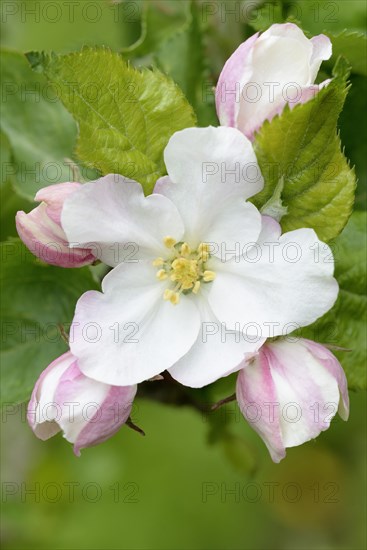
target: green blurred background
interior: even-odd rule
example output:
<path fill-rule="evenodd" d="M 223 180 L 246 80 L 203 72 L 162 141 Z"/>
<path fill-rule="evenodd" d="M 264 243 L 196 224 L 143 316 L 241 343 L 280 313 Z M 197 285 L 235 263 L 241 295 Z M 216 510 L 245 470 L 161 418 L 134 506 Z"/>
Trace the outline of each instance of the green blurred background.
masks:
<path fill-rule="evenodd" d="M 207 418 L 191 407 L 166 405 L 139 397 L 132 418 L 147 432 L 144 438 L 125 427 L 113 438 L 99 447 L 83 450 L 81 458 L 74 457 L 71 447 L 59 436 L 43 444 L 35 438 L 25 422 L 24 407 L 8 407 L 2 415 L 2 539 L 4 548 L 73 549 L 244 549 L 295 550 L 361 549 L 366 547 L 365 517 L 366 399 L 364 393 L 351 393 L 351 417 L 347 424 L 335 418 L 329 431 L 301 447 L 288 450 L 287 457 L 280 465 L 272 464 L 264 445 L 231 404 Z M 172 34 L 166 46 L 162 41 L 172 29 L 187 33 L 182 13 L 183 1 L 149 1 L 152 38 L 130 48 L 141 37 L 142 2 L 78 1 L 3 1 L 2 5 L 2 47 L 23 52 L 38 50 L 65 52 L 79 49 L 86 44 L 102 44 L 123 52 L 135 65 L 152 63 L 151 50 L 160 49 L 159 65 L 172 74 L 195 105 L 201 123 L 216 123 L 211 95 L 205 103 L 185 63 L 195 63 L 195 41 L 190 42 L 191 50 Z M 277 21 L 292 15 L 312 34 L 327 31 L 336 34 L 344 29 L 365 31 L 367 6 L 363 0 L 347 0 L 336 2 L 292 2 L 274 3 L 272 12 L 265 8 L 255 22 L 252 10 L 263 2 L 196 2 L 197 20 L 205 31 L 203 42 L 207 56 L 203 71 L 209 88 L 214 85 L 226 57 L 266 19 Z M 366 130 L 362 115 L 366 99 L 366 73 L 361 60 L 365 54 L 362 50 L 351 75 L 352 87 L 341 121 L 342 140 L 359 177 L 357 208 L 364 206 L 366 183 Z M 213 400 L 229 395 L 233 377 L 218 384 L 206 398 Z"/>

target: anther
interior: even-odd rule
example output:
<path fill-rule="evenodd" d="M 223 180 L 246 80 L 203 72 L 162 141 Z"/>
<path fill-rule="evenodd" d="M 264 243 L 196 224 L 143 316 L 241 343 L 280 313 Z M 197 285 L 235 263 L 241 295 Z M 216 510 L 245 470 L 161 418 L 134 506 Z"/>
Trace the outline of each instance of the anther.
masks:
<path fill-rule="evenodd" d="M 156 277 L 160 280 L 162 281 L 167 279 L 168 278 L 168 274 L 167 273 L 164 269 L 160 269 L 156 274 Z"/>
<path fill-rule="evenodd" d="M 180 251 L 182 255 L 189 255 L 191 254 L 191 250 L 189 245 L 187 243 L 183 243 Z"/>
<path fill-rule="evenodd" d="M 153 266 L 156 267 L 160 267 L 164 265 L 164 263 L 165 263 L 163 258 L 159 257 L 155 259 L 152 263 Z"/>
<path fill-rule="evenodd" d="M 172 290 L 168 289 L 167 288 L 164 292 L 163 296 L 164 300 L 169 301 L 167 300 L 171 300 L 172 296 L 175 294 Z"/>
<path fill-rule="evenodd" d="M 199 290 L 201 285 L 200 281 L 196 281 L 192 290 L 193 293 L 196 294 L 197 294 Z"/>
<path fill-rule="evenodd" d="M 206 270 L 208 271 L 204 271 L 203 276 L 204 283 L 205 282 L 209 282 L 214 280 L 216 276 L 216 273 L 212 271 Z"/>
<path fill-rule="evenodd" d="M 168 248 L 173 248 L 175 246 L 176 242 L 176 241 L 173 237 L 169 236 L 166 236 L 163 240 L 164 245 Z"/>
<path fill-rule="evenodd" d="M 209 244 L 205 243 L 201 243 L 198 248 L 198 251 L 201 258 L 203 262 L 206 262 L 208 260 L 209 256 L 209 252 L 210 248 Z"/>
<path fill-rule="evenodd" d="M 177 305 L 179 303 L 180 299 L 180 297 L 179 293 L 175 292 L 177 293 L 174 292 L 170 298 L 170 302 L 174 305 Z"/>

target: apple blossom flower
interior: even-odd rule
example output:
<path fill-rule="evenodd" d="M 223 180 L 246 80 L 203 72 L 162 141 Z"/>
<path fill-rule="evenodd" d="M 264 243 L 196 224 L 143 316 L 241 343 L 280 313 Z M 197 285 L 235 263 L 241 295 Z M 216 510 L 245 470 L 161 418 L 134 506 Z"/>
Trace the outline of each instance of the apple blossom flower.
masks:
<path fill-rule="evenodd" d="M 95 256 L 89 248 L 70 248 L 63 230 L 60 223 L 60 216 L 64 200 L 78 189 L 82 185 L 74 182 L 64 182 L 66 183 L 57 184 L 46 187 L 37 192 L 35 199 L 38 202 L 42 201 L 40 205 L 27 214 L 22 211 L 18 211 L 16 217 L 16 225 L 19 236 L 30 251 L 36 256 L 48 264 L 64 267 L 80 267 L 84 265 L 93 263 L 95 260 Z"/>
<path fill-rule="evenodd" d="M 140 183 L 115 175 L 110 175 L 86 184 L 66 199 L 61 216 L 62 226 L 70 242 L 95 243 L 101 260 L 114 268 L 102 281 L 102 292 L 88 291 L 78 301 L 71 331 L 71 351 L 78 359 L 78 366 L 84 374 L 107 384 L 131 385 L 153 377 L 167 369 L 176 380 L 188 386 L 202 387 L 240 368 L 246 353 L 257 351 L 267 337 L 287 333 L 295 329 L 294 324 L 309 325 L 331 308 L 339 291 L 334 276 L 329 247 L 320 242 L 312 229 L 300 229 L 281 235 L 280 225 L 270 217 L 264 216 L 246 199 L 263 189 L 263 179 L 250 141 L 237 128 L 186 128 L 172 136 L 164 152 L 168 175 L 159 179 L 152 195 L 145 197 Z M 133 243 L 133 252 L 127 260 L 122 256 Z M 320 256 L 316 261 L 314 247 L 319 246 Z M 294 249 L 298 256 L 294 262 Z"/>
<path fill-rule="evenodd" d="M 74 453 L 79 457 L 81 449 L 100 443 L 112 436 L 129 417 L 137 386 L 123 387 L 111 386 L 88 378 L 80 371 L 77 360 L 71 353 L 67 352 L 52 362 L 42 373 L 36 383 L 28 407 L 27 417 L 29 424 L 37 437 L 45 441 L 62 430 L 65 438 L 74 445 Z"/>
<path fill-rule="evenodd" d="M 236 395 L 241 412 L 264 441 L 274 462 L 279 462 L 286 454 L 286 448 L 300 445 L 316 437 L 323 431 L 328 429 L 332 418 L 338 412 L 343 420 L 347 420 L 349 413 L 349 401 L 346 376 L 338 360 L 325 346 L 302 338 L 295 342 L 289 342 L 283 339 L 265 343 L 259 352 L 248 357 L 239 373 L 237 380 Z"/>
<path fill-rule="evenodd" d="M 292 107 L 296 104 L 305 102 L 315 96 L 319 89 L 327 84 L 328 80 L 317 86 L 314 83 L 322 61 L 331 58 L 332 46 L 328 37 L 322 34 L 308 39 L 297 25 L 290 23 L 274 24 L 262 34 L 257 33 L 241 44 L 227 61 L 220 75 L 216 89 L 216 104 L 218 117 L 222 125 L 239 128 L 250 140 L 266 119 L 270 120 L 277 114 L 281 113 L 287 103 Z"/>

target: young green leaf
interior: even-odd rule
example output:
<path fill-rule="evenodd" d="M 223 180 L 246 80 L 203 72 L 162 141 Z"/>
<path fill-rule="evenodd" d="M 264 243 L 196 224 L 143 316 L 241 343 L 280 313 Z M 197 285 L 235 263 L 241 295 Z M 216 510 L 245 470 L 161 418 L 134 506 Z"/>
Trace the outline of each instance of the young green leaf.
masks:
<path fill-rule="evenodd" d="M 269 202 L 282 179 L 284 183 L 280 198 L 283 207 L 288 211 L 281 220 L 282 230 L 287 231 L 303 227 L 313 227 L 321 240 L 327 241 L 336 237 L 346 224 L 352 209 L 356 184 L 354 172 L 340 148 L 340 141 L 337 131 L 337 120 L 347 94 L 346 75 L 347 67 L 342 61 L 337 66 L 338 75 L 312 99 L 306 103 L 295 106 L 292 110 L 287 107 L 280 116 L 275 117 L 271 122 L 265 122 L 256 137 L 254 145 L 258 161 L 265 179 L 265 186 L 262 192 L 255 196 L 253 201 L 258 208 Z"/>
<path fill-rule="evenodd" d="M 139 71 L 125 63 L 121 56 L 106 49 L 85 48 L 81 52 L 60 56 L 32 55 L 32 62 L 37 70 L 42 69 L 47 77 L 54 85 L 61 100 L 77 121 L 79 126 L 79 137 L 76 152 L 78 156 L 86 165 L 100 170 L 103 174 L 118 173 L 141 182 L 146 192 L 151 192 L 156 180 L 165 173 L 163 151 L 171 135 L 178 130 L 195 125 L 195 116 L 191 107 L 179 89 L 173 81 L 158 71 L 145 69 Z"/>
<path fill-rule="evenodd" d="M 40 373 L 56 357 L 68 349 L 60 334 L 59 325 L 64 326 L 71 322 L 76 302 L 82 293 L 90 289 L 96 289 L 98 286 L 88 267 L 77 269 L 63 269 L 41 263 L 29 253 L 21 241 L 14 239 L 1 244 L 0 249 L 2 264 L 1 282 L 2 306 L 1 321 L 2 331 L 1 376 L 1 403 L 18 403 L 28 399 L 33 386 Z"/>

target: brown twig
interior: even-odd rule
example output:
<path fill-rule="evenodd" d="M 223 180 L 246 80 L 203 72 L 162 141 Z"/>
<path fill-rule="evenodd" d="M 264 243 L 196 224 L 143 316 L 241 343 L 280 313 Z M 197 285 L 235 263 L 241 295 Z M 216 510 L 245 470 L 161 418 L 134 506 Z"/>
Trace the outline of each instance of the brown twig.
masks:
<path fill-rule="evenodd" d="M 144 431 L 134 423 L 133 422 L 130 417 L 129 417 L 126 422 L 126 425 L 130 428 L 139 433 L 143 436 L 145 436 L 146 435 Z"/>
<path fill-rule="evenodd" d="M 58 328 L 61 336 L 64 341 L 68 346 L 69 344 L 69 337 L 65 330 L 64 326 L 62 324 L 58 324 Z"/>
<path fill-rule="evenodd" d="M 227 403 L 231 402 L 235 400 L 236 400 L 236 393 L 233 394 L 219 401 L 213 405 L 212 405 L 211 409 L 212 411 L 216 410 Z"/>

